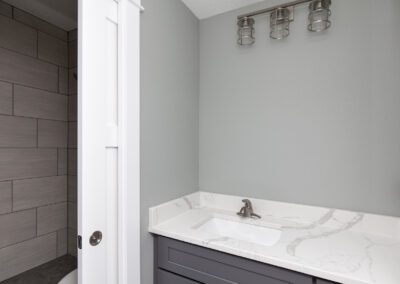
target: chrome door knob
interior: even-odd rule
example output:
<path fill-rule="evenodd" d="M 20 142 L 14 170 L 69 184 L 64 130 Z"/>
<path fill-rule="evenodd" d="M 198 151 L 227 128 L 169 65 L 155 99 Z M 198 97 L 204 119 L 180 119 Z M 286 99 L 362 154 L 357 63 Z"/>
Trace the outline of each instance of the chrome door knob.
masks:
<path fill-rule="evenodd" d="M 95 231 L 91 236 L 89 240 L 90 245 L 95 246 L 96 246 L 101 242 L 102 238 L 102 232 L 100 231 Z"/>

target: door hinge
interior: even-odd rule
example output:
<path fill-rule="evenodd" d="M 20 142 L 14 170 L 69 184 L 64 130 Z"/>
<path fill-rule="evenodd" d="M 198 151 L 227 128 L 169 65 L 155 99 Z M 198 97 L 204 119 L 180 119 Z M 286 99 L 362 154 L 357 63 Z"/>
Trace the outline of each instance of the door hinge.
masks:
<path fill-rule="evenodd" d="M 77 238 L 77 243 L 78 249 L 82 249 L 82 238 L 79 234 Z"/>

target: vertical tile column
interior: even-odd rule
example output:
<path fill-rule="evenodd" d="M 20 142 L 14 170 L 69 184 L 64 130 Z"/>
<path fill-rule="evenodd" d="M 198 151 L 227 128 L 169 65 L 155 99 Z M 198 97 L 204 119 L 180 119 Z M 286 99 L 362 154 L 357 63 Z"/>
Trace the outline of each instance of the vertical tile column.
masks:
<path fill-rule="evenodd" d="M 49 24 L 44 21 L 1 1 L 0 6 L 0 265 L 0 282 L 34 267 L 67 253 L 68 219 L 68 165 L 68 100 L 68 81 L 69 65 L 67 32 Z"/>
<path fill-rule="evenodd" d="M 68 75 L 69 73 L 68 96 L 68 251 L 72 256 L 77 254 L 76 244 L 77 234 L 77 78 L 77 30 L 74 30 L 68 33 L 68 47 L 69 55 L 68 62 L 69 66 Z"/>

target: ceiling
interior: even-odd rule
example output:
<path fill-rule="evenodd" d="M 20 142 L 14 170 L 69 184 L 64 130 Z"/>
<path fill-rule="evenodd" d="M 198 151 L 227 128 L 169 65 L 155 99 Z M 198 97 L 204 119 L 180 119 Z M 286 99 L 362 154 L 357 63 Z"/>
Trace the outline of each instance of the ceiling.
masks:
<path fill-rule="evenodd" d="M 203 19 L 233 10 L 253 4 L 265 1 L 263 0 L 182 0 L 186 5 L 199 19 Z"/>
<path fill-rule="evenodd" d="M 18 8 L 34 15 L 42 19 L 67 31 L 74 30 L 77 26 L 77 0 L 2 0 Z"/>

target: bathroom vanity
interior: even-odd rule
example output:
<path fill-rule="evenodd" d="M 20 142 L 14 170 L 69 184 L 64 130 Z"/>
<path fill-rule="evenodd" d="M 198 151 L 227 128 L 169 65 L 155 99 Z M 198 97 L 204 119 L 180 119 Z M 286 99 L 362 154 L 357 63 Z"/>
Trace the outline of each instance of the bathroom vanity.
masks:
<path fill-rule="evenodd" d="M 337 283 L 316 278 L 312 276 L 273 266 L 213 250 L 160 236 L 155 237 L 156 259 L 155 283 L 160 284 L 193 284 L 197 283 L 214 284 L 230 284 L 234 283 L 247 284 L 281 284 L 285 283 L 306 284 L 330 284 Z"/>
<path fill-rule="evenodd" d="M 270 284 L 330 284 L 334 283 L 349 284 L 400 284 L 400 272 L 398 268 L 400 261 L 400 218 L 271 201 L 252 199 L 254 212 L 262 218 L 245 218 L 237 215 L 243 205 L 241 197 L 198 192 L 193 194 L 150 208 L 149 230 L 155 237 L 154 271 L 157 284 Z"/>

